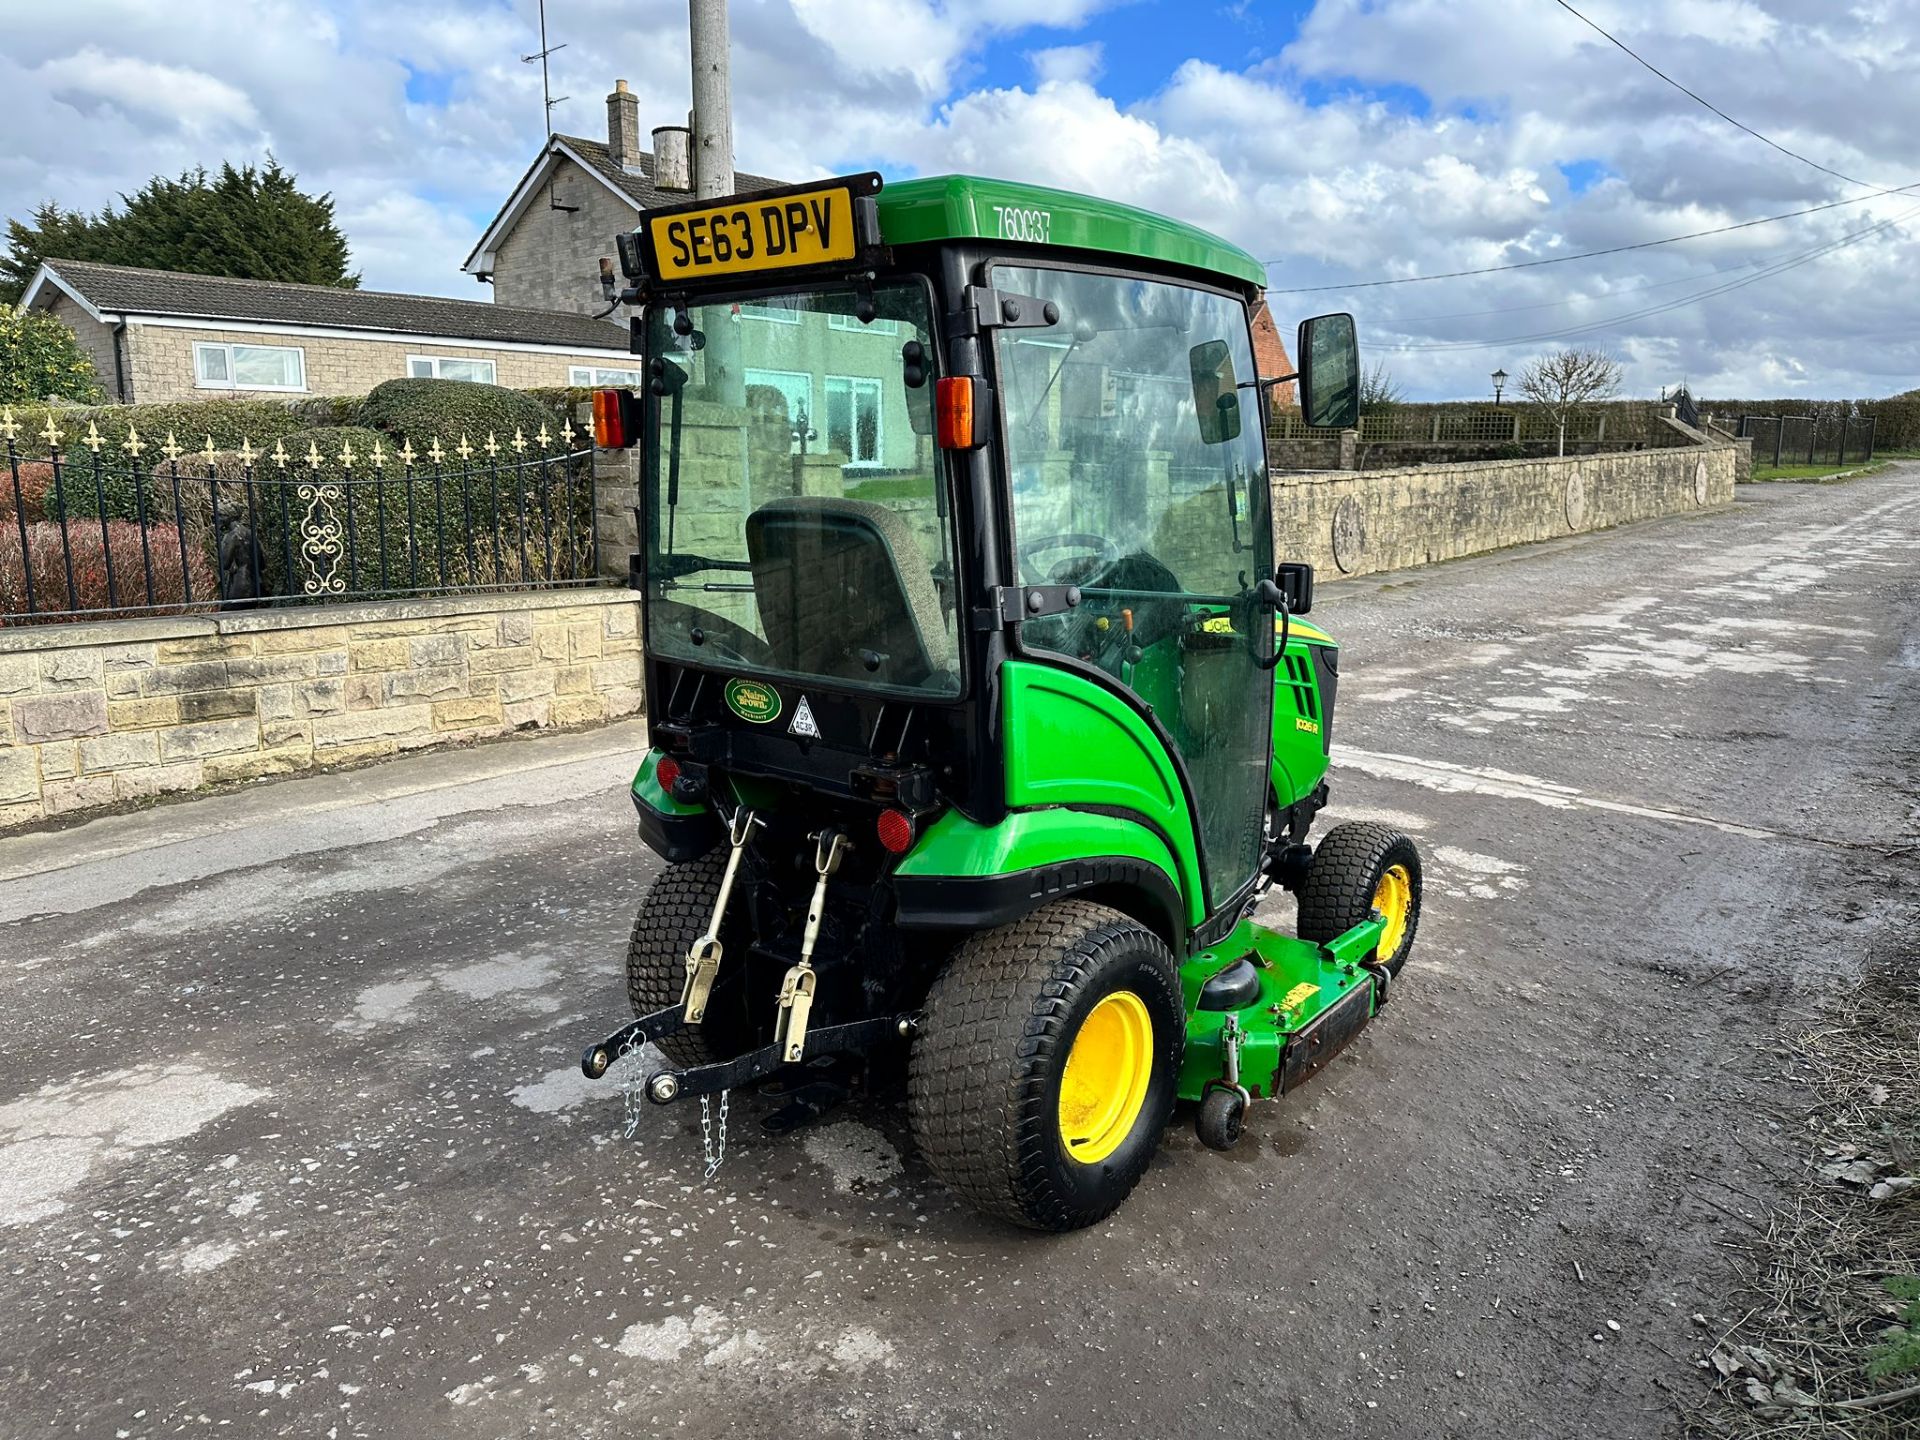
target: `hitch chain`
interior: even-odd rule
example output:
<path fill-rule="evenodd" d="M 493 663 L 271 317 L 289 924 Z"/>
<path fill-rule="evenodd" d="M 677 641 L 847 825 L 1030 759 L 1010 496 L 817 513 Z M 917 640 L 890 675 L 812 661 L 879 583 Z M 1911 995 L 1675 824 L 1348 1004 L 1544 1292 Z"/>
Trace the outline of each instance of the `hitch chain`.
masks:
<path fill-rule="evenodd" d="M 775 1039 L 786 1063 L 798 1063 L 803 1056 L 811 1009 L 818 979 L 811 962 L 823 919 L 825 894 L 828 878 L 837 870 L 849 842 L 844 832 L 827 828 L 815 836 L 817 881 L 810 901 L 799 962 L 788 969 L 779 992 Z"/>
<path fill-rule="evenodd" d="M 639 1127 L 641 1115 L 644 1111 L 643 1096 L 645 1082 L 637 1059 L 624 1076 L 621 1086 L 623 1106 L 623 1138 L 632 1139 Z M 637 1035 L 629 1039 L 614 1058 L 616 1063 L 633 1055 L 645 1042 Z"/>
<path fill-rule="evenodd" d="M 716 1145 L 711 1108 L 711 1096 L 701 1096 L 701 1123 L 704 1165 L 703 1183 L 710 1183 L 723 1163 L 726 1152 L 729 1100 L 730 1090 L 722 1090 L 719 1094 L 718 1133 Z"/>

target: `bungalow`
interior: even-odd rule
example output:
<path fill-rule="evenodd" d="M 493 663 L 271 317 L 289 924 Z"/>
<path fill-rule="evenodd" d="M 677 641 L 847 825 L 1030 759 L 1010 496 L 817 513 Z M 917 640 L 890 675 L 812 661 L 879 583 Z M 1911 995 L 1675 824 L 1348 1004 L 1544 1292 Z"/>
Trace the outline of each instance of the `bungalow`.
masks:
<path fill-rule="evenodd" d="M 410 376 L 481 381 L 519 388 L 640 383 L 624 326 L 583 314 L 405 294 L 230 278 L 54 259 L 43 262 L 23 296 L 22 306 L 47 311 L 71 328 L 91 357 L 109 394 L 123 403 L 173 402 L 230 393 L 359 396 L 386 379 Z"/>

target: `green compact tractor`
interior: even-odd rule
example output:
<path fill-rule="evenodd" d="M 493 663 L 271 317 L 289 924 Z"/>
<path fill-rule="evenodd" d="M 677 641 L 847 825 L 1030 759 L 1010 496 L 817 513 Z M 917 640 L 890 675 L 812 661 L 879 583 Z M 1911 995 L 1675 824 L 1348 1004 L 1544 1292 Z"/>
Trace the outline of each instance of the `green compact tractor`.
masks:
<path fill-rule="evenodd" d="M 1275 563 L 1264 443 L 1269 386 L 1294 380 L 1310 425 L 1353 424 L 1359 364 L 1351 317 L 1321 316 L 1300 327 L 1296 376 L 1259 377 L 1249 328 L 1264 272 L 1249 255 L 1183 223 L 1076 195 L 968 177 L 883 183 L 866 174 L 651 211 L 618 243 L 625 285 L 603 266 L 609 299 L 629 305 L 642 386 L 595 396 L 600 442 L 642 450 L 634 586 L 643 594 L 651 749 L 631 787 L 642 839 L 666 864 L 641 901 L 626 962 L 634 1019 L 584 1051 L 589 1078 L 648 1041 L 669 1061 L 641 1087 L 659 1105 L 762 1081 L 791 1097 L 775 1128 L 820 1108 L 867 1065 L 904 1065 L 912 1129 L 930 1169 L 981 1211 L 1044 1230 L 1089 1226 L 1119 1206 L 1146 1169 L 1178 1100 L 1191 1102 L 1202 1141 L 1231 1147 L 1252 1098 L 1280 1096 L 1320 1071 L 1382 1007 L 1416 934 L 1421 860 L 1407 837 L 1379 824 L 1342 824 L 1308 845 L 1327 787 L 1339 648 L 1310 623 L 1311 567 Z M 1249 918 L 1275 884 L 1298 897 L 1297 937 Z"/>

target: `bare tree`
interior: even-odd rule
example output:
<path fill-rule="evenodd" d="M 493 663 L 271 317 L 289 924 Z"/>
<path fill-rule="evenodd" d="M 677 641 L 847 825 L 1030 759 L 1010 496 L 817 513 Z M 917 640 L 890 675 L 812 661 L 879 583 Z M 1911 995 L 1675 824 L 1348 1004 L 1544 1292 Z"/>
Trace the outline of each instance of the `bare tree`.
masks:
<path fill-rule="evenodd" d="M 1585 407 L 1612 397 L 1618 391 L 1622 376 L 1622 364 L 1601 350 L 1567 349 L 1536 358 L 1526 366 L 1515 387 L 1521 395 L 1547 412 L 1558 428 L 1559 454 L 1564 456 L 1568 422 Z"/>
<path fill-rule="evenodd" d="M 1362 415 L 1383 412 L 1404 401 L 1404 392 L 1382 360 L 1377 362 L 1361 376 L 1360 408 Z"/>

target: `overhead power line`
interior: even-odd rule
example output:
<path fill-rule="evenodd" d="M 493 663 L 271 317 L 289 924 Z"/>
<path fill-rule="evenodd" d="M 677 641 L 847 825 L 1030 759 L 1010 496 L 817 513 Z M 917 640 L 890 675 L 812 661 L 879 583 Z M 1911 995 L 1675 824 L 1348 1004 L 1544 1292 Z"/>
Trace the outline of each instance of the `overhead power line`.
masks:
<path fill-rule="evenodd" d="M 1894 228 L 1920 214 L 1918 207 L 1761 269 L 1744 278 L 1651 307 L 1557 330 L 1481 341 L 1418 343 L 1381 346 L 1377 348 L 1397 352 L 1465 351 L 1567 339 L 1606 330 L 1619 325 L 1668 313 L 1790 271 Z"/>
<path fill-rule="evenodd" d="M 1574 262 L 1642 250 L 1729 233 L 1862 203 L 1889 195 L 1909 193 L 1920 189 L 1920 182 L 1909 184 L 1780 214 L 1668 237 L 1573 254 L 1456 271 L 1378 280 L 1267 290 L 1269 296 L 1352 291 L 1398 285 L 1471 277 Z M 1264 263 L 1271 265 L 1283 263 L 1274 259 Z"/>
<path fill-rule="evenodd" d="M 1811 159 L 1781 144 L 1729 114 L 1696 92 L 1664 72 L 1565 0 L 1553 0 L 1564 10 L 1586 25 L 1660 79 L 1726 122 L 1779 152 L 1821 172 L 1855 185 L 1871 188 L 1873 183 L 1851 177 Z"/>

